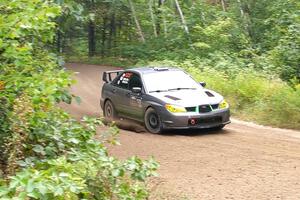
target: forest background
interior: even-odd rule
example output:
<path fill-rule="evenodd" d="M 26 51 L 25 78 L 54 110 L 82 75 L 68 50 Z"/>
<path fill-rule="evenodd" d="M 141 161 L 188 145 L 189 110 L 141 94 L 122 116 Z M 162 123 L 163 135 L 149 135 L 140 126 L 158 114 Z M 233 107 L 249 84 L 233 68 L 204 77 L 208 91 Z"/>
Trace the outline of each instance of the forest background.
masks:
<path fill-rule="evenodd" d="M 127 67 L 146 65 L 157 66 L 176 66 L 184 69 L 199 81 L 206 81 L 208 86 L 224 95 L 230 104 L 233 116 L 263 124 L 287 128 L 300 129 L 300 4 L 297 0 L 259 0 L 76 0 L 1 0 L 0 5 L 0 160 L 0 199 L 146 199 L 148 195 L 146 178 L 154 175 L 158 165 L 153 159 L 145 161 L 135 157 L 122 161 L 108 155 L 106 143 L 118 143 L 115 139 L 118 129 L 113 126 L 106 132 L 102 134 L 101 140 L 95 140 L 96 127 L 103 124 L 101 120 L 86 117 L 79 123 L 56 105 L 81 100 L 68 92 L 69 87 L 73 84 L 72 75 L 63 68 L 64 62 L 80 62 Z"/>

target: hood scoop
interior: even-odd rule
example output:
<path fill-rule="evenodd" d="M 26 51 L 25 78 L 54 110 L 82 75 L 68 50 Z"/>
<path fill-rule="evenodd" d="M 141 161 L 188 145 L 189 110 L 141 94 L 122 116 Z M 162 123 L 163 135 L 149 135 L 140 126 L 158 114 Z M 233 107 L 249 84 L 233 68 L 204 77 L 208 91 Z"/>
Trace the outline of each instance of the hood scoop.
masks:
<path fill-rule="evenodd" d="M 211 92 L 207 91 L 204 92 L 206 93 L 208 97 L 214 97 L 214 96 Z"/>
<path fill-rule="evenodd" d="M 168 95 L 166 95 L 164 96 L 175 101 L 180 100 L 182 99 Z"/>

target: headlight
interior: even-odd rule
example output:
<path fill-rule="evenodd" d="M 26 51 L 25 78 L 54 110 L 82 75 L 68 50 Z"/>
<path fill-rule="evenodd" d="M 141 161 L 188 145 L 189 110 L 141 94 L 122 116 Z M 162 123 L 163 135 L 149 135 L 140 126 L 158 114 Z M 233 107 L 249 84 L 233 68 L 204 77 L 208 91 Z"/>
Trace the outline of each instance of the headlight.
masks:
<path fill-rule="evenodd" d="M 229 107 L 229 105 L 224 99 L 219 105 L 219 109 L 225 109 Z"/>
<path fill-rule="evenodd" d="M 169 112 L 174 113 L 178 113 L 187 112 L 185 108 L 184 107 L 168 104 L 166 104 L 165 107 Z"/>

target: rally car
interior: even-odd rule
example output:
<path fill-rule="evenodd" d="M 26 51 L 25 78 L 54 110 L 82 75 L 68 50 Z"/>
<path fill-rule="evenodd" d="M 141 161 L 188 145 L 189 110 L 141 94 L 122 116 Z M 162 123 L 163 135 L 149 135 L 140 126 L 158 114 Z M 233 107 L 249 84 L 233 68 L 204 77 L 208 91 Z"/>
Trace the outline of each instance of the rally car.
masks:
<path fill-rule="evenodd" d="M 181 69 L 161 67 L 144 67 L 124 70 L 107 71 L 103 73 L 103 81 L 105 82 L 102 89 L 102 93 L 100 103 L 104 116 L 107 121 L 113 121 L 122 118 L 132 119 L 143 123 L 148 131 L 152 133 L 159 133 L 166 129 L 208 128 L 215 128 L 222 129 L 225 125 L 230 123 L 230 112 L 228 104 L 221 95 L 214 91 L 205 88 L 205 82 L 198 83 L 188 74 Z"/>

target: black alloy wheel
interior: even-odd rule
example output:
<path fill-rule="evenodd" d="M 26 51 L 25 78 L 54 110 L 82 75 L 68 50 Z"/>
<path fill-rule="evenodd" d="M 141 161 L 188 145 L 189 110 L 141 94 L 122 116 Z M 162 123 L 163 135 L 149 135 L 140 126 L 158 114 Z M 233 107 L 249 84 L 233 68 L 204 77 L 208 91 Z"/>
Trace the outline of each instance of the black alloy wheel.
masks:
<path fill-rule="evenodd" d="M 105 103 L 104 108 L 104 115 L 105 119 L 107 122 L 111 122 L 116 119 L 116 112 L 114 108 L 113 103 L 109 100 L 108 99 Z"/>
<path fill-rule="evenodd" d="M 148 108 L 145 113 L 144 120 L 146 129 L 151 133 L 155 133 L 156 134 L 162 132 L 162 124 L 159 116 L 156 111 L 152 108 Z"/>

